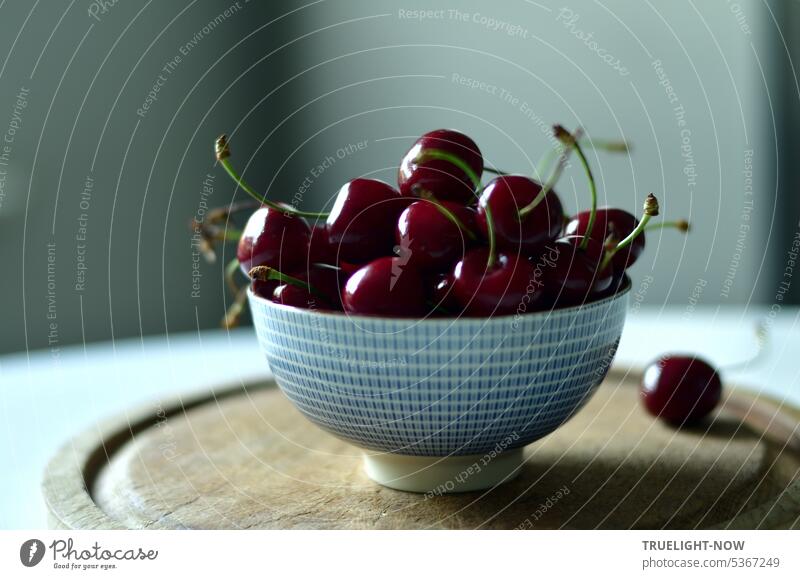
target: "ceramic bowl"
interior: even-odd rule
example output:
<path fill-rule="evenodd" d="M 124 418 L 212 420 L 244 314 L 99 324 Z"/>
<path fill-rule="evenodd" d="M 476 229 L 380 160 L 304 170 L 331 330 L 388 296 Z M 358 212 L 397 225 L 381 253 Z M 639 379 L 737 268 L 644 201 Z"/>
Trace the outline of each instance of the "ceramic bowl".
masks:
<path fill-rule="evenodd" d="M 510 479 L 520 468 L 524 446 L 554 431 L 585 404 L 604 378 L 612 362 L 623 328 L 628 302 L 627 289 L 611 297 L 582 306 L 516 316 L 411 320 L 356 316 L 287 307 L 250 294 L 249 300 L 258 339 L 278 385 L 299 411 L 323 429 L 365 450 L 366 473 L 380 484 L 404 490 L 432 493 L 477 490 Z"/>

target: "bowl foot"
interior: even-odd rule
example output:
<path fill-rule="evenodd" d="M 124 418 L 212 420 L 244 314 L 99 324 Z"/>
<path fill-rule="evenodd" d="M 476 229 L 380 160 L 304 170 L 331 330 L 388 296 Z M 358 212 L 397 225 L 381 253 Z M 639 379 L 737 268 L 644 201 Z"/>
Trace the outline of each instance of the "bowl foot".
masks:
<path fill-rule="evenodd" d="M 427 457 L 403 455 L 389 453 L 364 455 L 364 464 L 367 475 L 374 481 L 382 485 L 398 490 L 436 495 L 486 489 L 511 480 L 517 476 L 523 461 L 523 448 L 510 450 L 492 457 L 485 455 L 476 455 L 441 457 Z"/>

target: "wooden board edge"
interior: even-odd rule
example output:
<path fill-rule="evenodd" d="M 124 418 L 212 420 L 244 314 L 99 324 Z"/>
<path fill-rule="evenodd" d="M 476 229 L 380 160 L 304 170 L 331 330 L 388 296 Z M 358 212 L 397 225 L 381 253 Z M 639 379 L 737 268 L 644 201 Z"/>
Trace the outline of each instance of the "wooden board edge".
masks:
<path fill-rule="evenodd" d="M 274 380 L 270 376 L 260 381 L 230 383 L 206 392 L 171 396 L 159 404 L 160 412 L 152 404 L 144 405 L 124 414 L 128 427 L 119 427 L 122 416 L 118 415 L 106 419 L 80 433 L 61 446 L 45 467 L 41 489 L 46 508 L 49 528 L 66 530 L 95 529 L 121 530 L 126 528 L 103 511 L 96 503 L 91 493 L 92 484 L 103 467 L 116 452 L 131 440 L 136 434 L 165 420 L 207 403 L 224 399 L 244 391 L 276 387 Z"/>
<path fill-rule="evenodd" d="M 48 527 L 56 529 L 126 529 L 120 522 L 106 514 L 96 503 L 91 493 L 91 486 L 99 473 L 111 456 L 126 444 L 137 433 L 156 424 L 161 420 L 178 415 L 208 402 L 219 401 L 247 390 L 276 387 L 272 377 L 257 382 L 233 383 L 214 389 L 209 393 L 172 396 L 159 405 L 163 412 L 156 412 L 151 404 L 125 414 L 129 428 L 120 428 L 120 415 L 110 418 L 76 436 L 62 446 L 46 465 L 42 491 L 48 514 Z M 786 415 L 779 422 L 779 430 L 772 439 L 773 443 L 784 443 L 791 451 L 800 455 L 800 435 L 798 428 L 800 409 L 767 395 L 743 387 L 730 387 L 725 401 L 728 407 L 742 413 L 741 418 L 751 420 L 756 416 L 758 421 L 772 426 L 769 417 Z M 612 367 L 606 378 L 641 376 L 642 370 L 635 367 Z M 784 493 L 786 500 L 800 504 L 800 481 L 795 481 Z M 761 508 L 757 508 L 739 515 L 754 520 L 761 515 Z"/>

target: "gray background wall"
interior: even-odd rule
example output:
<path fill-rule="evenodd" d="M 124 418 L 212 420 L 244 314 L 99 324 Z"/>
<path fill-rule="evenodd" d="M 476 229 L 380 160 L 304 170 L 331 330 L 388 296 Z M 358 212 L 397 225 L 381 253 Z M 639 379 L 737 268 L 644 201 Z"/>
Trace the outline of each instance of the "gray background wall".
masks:
<path fill-rule="evenodd" d="M 787 30 L 798 21 L 795 3 L 677 1 L 668 3 L 610 1 L 407 3 L 381 1 L 259 2 L 198 1 L 182 3 L 119 0 L 102 11 L 89 1 L 41 3 L 5 2 L 0 12 L 0 133 L 16 123 L 0 208 L 1 351 L 60 346 L 68 343 L 215 327 L 225 308 L 220 266 L 202 265 L 199 297 L 192 297 L 192 247 L 188 223 L 197 211 L 206 174 L 214 175 L 210 205 L 228 204 L 235 190 L 214 163 L 210 145 L 218 132 L 231 132 L 236 162 L 252 181 L 281 199 L 292 199 L 312 168 L 347 145 L 366 141 L 366 148 L 337 160 L 317 177 L 301 201 L 305 209 L 321 209 L 344 181 L 363 174 L 393 180 L 399 158 L 416 135 L 441 126 L 461 129 L 476 139 L 490 164 L 528 173 L 550 143 L 546 128 L 554 122 L 585 127 L 589 136 L 629 139 L 636 146 L 631 158 L 592 154 L 603 202 L 637 211 L 649 190 L 661 199 L 664 218 L 688 217 L 696 227 L 687 238 L 671 231 L 648 237 L 648 251 L 634 270 L 644 304 L 686 304 L 699 291 L 700 304 L 771 302 L 798 213 L 787 186 L 798 179 L 783 144 L 794 138 L 785 121 L 797 109 L 791 69 L 773 17 Z M 570 211 L 588 204 L 586 185 L 577 166 L 569 171 L 558 190 Z M 79 217 L 85 213 L 85 287 L 76 291 L 80 245 Z M 137 113 L 160 74 L 164 75 L 156 100 L 144 114 Z M 423 21 L 409 16 L 421 7 L 437 10 Z M 92 178 L 91 198 L 81 206 L 87 177 Z M 685 126 L 679 126 L 676 105 L 685 109 Z M 162 68 L 177 55 L 182 59 L 167 73 Z M 616 68 L 602 61 L 602 54 L 620 60 Z M 745 178 L 752 162 L 752 196 Z M 28 90 L 23 109 L 16 95 Z M 461 80 L 494 88 L 469 88 Z M 667 84 L 678 101 L 668 102 Z"/>

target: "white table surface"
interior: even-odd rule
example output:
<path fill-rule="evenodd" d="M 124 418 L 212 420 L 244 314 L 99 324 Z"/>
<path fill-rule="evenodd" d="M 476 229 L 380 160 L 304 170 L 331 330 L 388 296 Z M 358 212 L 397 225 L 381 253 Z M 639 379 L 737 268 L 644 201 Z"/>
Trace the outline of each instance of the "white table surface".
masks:
<path fill-rule="evenodd" d="M 45 510 L 40 494 L 40 483 L 47 460 L 70 437 L 109 417 L 151 404 L 155 410 L 162 401 L 180 394 L 206 390 L 215 385 L 264 378 L 268 373 L 251 328 L 228 332 L 218 331 L 153 337 L 64 348 L 56 360 L 49 351 L 0 356 L 0 465 L 0 529 L 45 528 Z M 688 316 L 683 308 L 636 309 L 630 313 L 614 365 L 640 367 L 666 351 L 687 351 L 702 355 L 719 366 L 749 357 L 756 348 L 754 329 L 767 312 L 765 308 L 699 307 Z M 783 308 L 771 325 L 768 348 L 757 364 L 723 374 L 726 380 L 800 406 L 800 309 Z"/>

